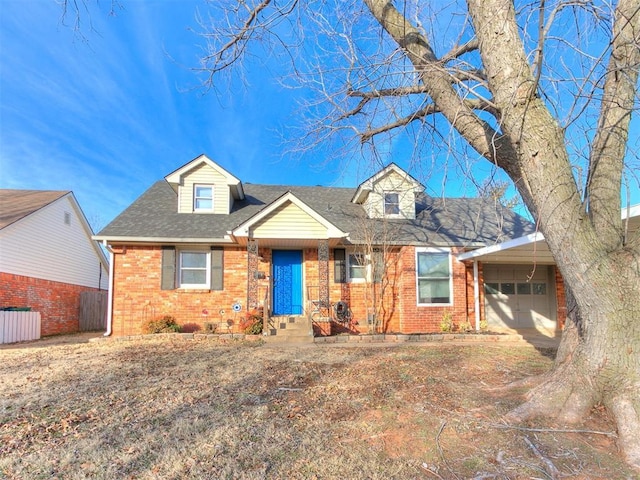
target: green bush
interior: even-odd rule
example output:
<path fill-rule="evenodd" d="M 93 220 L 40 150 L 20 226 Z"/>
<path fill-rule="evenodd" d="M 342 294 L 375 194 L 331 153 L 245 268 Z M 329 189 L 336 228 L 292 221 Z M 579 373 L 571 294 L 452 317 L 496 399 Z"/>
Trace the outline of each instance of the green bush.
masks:
<path fill-rule="evenodd" d="M 150 334 L 163 333 L 174 333 L 182 331 L 180 327 L 177 323 L 175 317 L 169 315 L 165 315 L 155 320 L 150 320 L 145 324 L 143 328 L 145 332 Z"/>

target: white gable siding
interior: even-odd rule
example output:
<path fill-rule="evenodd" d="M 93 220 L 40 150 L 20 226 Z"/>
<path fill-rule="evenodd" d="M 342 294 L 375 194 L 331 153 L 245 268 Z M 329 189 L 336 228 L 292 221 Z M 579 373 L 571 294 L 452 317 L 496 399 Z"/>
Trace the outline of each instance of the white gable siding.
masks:
<path fill-rule="evenodd" d="M 310 239 L 322 239 L 328 237 L 327 227 L 321 224 L 298 206 L 291 202 L 288 202 L 277 209 L 264 218 L 259 224 L 253 228 L 253 238 L 287 238 Z"/>
<path fill-rule="evenodd" d="M 193 213 L 194 209 L 193 201 L 194 189 L 195 184 L 213 185 L 213 197 L 214 211 L 211 213 L 228 214 L 233 203 L 230 193 L 226 178 L 220 173 L 204 163 L 198 166 L 184 175 L 183 179 L 178 191 L 179 197 L 179 204 L 178 209 L 179 213 Z"/>
<path fill-rule="evenodd" d="M 90 238 L 91 233 L 86 231 L 70 197 L 64 197 L 0 231 L 0 271 L 7 273 L 96 288 L 100 287 L 106 289 L 108 285 L 108 272 L 101 266 L 99 258 Z M 65 215 L 69 220 L 69 225 L 65 224 Z"/>
<path fill-rule="evenodd" d="M 394 171 L 380 179 L 372 186 L 372 190 L 368 196 L 364 206 L 370 218 L 384 218 L 384 192 L 394 192 L 399 194 L 400 212 L 399 218 L 415 219 L 415 194 L 413 190 L 413 184 L 406 178 Z"/>

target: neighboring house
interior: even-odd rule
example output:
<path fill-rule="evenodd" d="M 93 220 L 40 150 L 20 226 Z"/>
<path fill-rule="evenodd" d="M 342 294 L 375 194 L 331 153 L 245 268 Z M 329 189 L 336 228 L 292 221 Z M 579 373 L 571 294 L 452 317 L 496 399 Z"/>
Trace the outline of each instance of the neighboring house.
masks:
<path fill-rule="evenodd" d="M 261 310 L 270 318 L 307 316 L 313 318 L 316 333 L 329 334 L 327 320 L 333 316 L 325 306 L 348 306 L 353 320 L 347 327 L 353 332 L 390 332 L 407 333 L 440 332 L 443 321 L 451 318 L 457 326 L 468 325 L 478 329 L 481 321 L 496 314 L 497 303 L 483 292 L 511 282 L 514 293 L 530 299 L 517 305 L 517 322 L 506 327 L 543 326 L 555 329 L 565 319 L 556 290 L 562 295 L 562 283 L 553 265 L 535 257 L 517 258 L 505 268 L 470 257 L 462 261 L 461 256 L 536 233 L 533 225 L 524 218 L 483 198 L 434 198 L 424 194 L 424 186 L 393 163 L 355 188 L 335 188 L 246 184 L 202 154 L 151 187 L 95 237 L 111 251 L 109 334 L 127 335 L 140 333 L 144 321 L 165 315 L 174 316 L 180 324 L 193 324 L 202 329 L 207 322 L 237 320 L 248 311 Z"/>
<path fill-rule="evenodd" d="M 30 308 L 41 313 L 41 336 L 79 332 L 80 296 L 82 292 L 108 289 L 108 260 L 98 243 L 92 240 L 92 231 L 73 193 L 69 191 L 16 190 L 0 189 L 0 308 Z"/>

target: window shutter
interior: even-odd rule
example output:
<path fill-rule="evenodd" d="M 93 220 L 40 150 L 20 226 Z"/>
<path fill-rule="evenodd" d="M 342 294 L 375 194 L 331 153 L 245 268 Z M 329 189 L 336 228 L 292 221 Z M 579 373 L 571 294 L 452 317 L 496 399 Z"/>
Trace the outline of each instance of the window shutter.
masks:
<path fill-rule="evenodd" d="M 211 290 L 223 290 L 224 264 L 224 251 L 222 247 L 211 247 Z"/>
<path fill-rule="evenodd" d="M 346 283 L 346 253 L 345 249 L 334 249 L 334 283 Z"/>
<path fill-rule="evenodd" d="M 176 265 L 176 251 L 174 246 L 162 246 L 162 259 L 161 282 L 161 290 L 171 290 L 175 289 L 176 271 L 175 273 Z"/>

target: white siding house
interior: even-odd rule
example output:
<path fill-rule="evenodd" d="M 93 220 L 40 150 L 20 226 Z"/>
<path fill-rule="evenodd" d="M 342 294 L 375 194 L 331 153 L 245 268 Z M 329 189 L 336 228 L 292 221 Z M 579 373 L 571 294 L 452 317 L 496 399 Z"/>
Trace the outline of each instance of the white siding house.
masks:
<path fill-rule="evenodd" d="M 91 238 L 92 231 L 73 193 L 68 191 L 0 190 L 0 309 L 15 308 L 29 308 L 42 314 L 42 335 L 77 332 L 79 328 L 81 294 L 88 291 L 106 291 L 108 287 L 108 261 L 99 244 Z"/>

